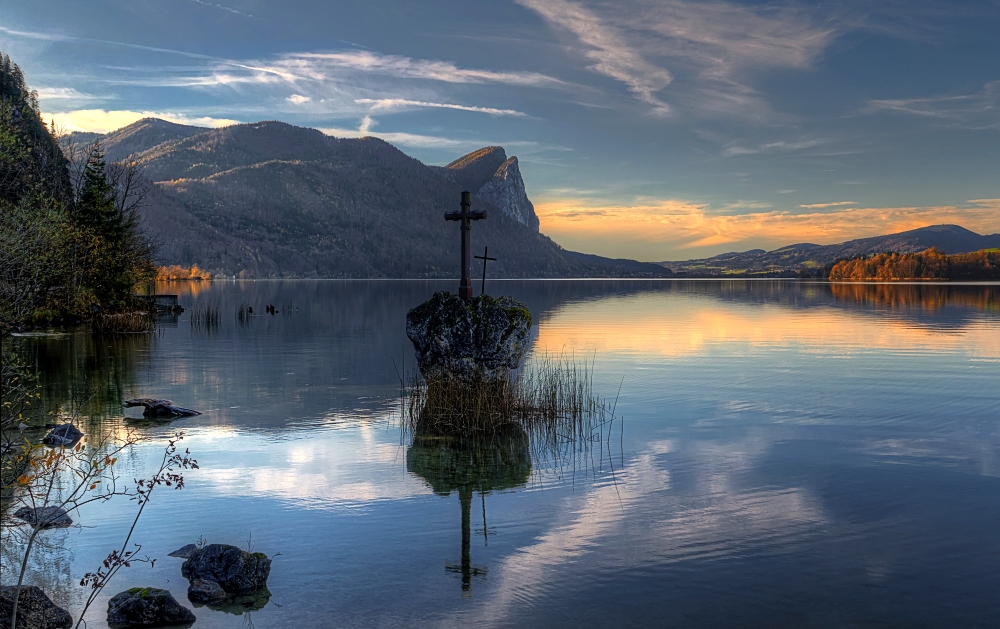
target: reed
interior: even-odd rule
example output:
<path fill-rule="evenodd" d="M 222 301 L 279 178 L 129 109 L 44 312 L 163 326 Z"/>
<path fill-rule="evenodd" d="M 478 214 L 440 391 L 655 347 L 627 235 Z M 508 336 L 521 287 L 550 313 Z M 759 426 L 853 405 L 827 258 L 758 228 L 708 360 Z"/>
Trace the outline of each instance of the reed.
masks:
<path fill-rule="evenodd" d="M 533 357 L 523 369 L 497 378 L 475 378 L 470 381 L 458 379 L 440 379 L 427 382 L 414 372 L 403 392 L 403 430 L 414 436 L 437 435 L 490 442 L 503 439 L 504 435 L 522 431 L 530 437 L 533 448 L 543 450 L 592 439 L 595 433 L 614 419 L 614 403 L 593 394 L 592 365 L 567 355 Z"/>
<path fill-rule="evenodd" d="M 92 319 L 91 327 L 92 332 L 96 334 L 141 334 L 150 333 L 155 330 L 155 317 L 150 313 L 137 311 L 124 313 L 108 314 L 99 314 Z"/>
<path fill-rule="evenodd" d="M 237 309 L 236 316 L 237 320 L 241 325 L 245 325 L 249 323 L 253 314 L 252 306 L 246 302 L 241 302 Z"/>
<path fill-rule="evenodd" d="M 196 304 L 191 311 L 190 323 L 192 328 L 199 331 L 213 331 L 217 329 L 221 319 L 219 306 L 213 302 L 202 304 Z"/>

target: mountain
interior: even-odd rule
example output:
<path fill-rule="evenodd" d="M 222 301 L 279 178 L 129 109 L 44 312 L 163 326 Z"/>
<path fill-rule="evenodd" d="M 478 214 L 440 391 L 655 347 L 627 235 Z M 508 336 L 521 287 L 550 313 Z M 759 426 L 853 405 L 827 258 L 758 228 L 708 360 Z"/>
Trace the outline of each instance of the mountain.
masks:
<path fill-rule="evenodd" d="M 497 146 L 483 148 L 468 154 L 443 167 L 431 167 L 434 171 L 455 182 L 464 190 L 472 191 L 476 197 L 500 209 L 510 217 L 535 231 L 539 231 L 539 220 L 535 214 L 533 205 L 527 197 L 517 158 L 513 157 L 507 158 L 504 148 Z"/>
<path fill-rule="evenodd" d="M 205 131 L 204 128 L 174 123 L 155 118 L 144 118 L 132 124 L 107 134 L 85 133 L 71 133 L 71 141 L 80 144 L 88 144 L 98 139 L 101 140 L 106 159 L 110 162 L 122 160 L 132 154 L 138 154 L 152 147 L 177 141 Z"/>
<path fill-rule="evenodd" d="M 475 252 L 486 246 L 498 261 L 489 265 L 491 277 L 663 277 L 671 272 L 659 265 L 571 254 L 538 232 L 537 223 L 514 157 L 509 159 L 501 147 L 487 147 L 443 167 L 428 167 L 378 138 L 347 139 L 331 137 L 316 130 L 268 121 L 209 130 L 146 119 L 102 137 L 109 159 L 134 153 L 154 187 L 142 212 L 144 225 L 159 241 L 159 264 L 194 265 L 224 275 L 250 277 L 456 277 L 459 265 L 460 242 L 458 225 L 444 220 L 443 213 L 457 209 L 462 189 L 487 191 L 473 200 L 473 208 L 487 210 L 489 219 L 473 223 L 472 241 Z"/>
<path fill-rule="evenodd" d="M 820 245 L 808 243 L 795 244 L 771 251 L 757 249 L 741 252 L 726 253 L 703 259 L 661 263 L 677 272 L 715 274 L 725 272 L 742 271 L 755 272 L 805 269 L 822 267 L 838 260 L 878 253 L 896 252 L 905 253 L 920 252 L 935 246 L 949 254 L 973 252 L 983 249 L 1000 247 L 1000 234 L 981 235 L 957 225 L 934 225 L 888 235 L 857 239 L 833 245 Z"/>

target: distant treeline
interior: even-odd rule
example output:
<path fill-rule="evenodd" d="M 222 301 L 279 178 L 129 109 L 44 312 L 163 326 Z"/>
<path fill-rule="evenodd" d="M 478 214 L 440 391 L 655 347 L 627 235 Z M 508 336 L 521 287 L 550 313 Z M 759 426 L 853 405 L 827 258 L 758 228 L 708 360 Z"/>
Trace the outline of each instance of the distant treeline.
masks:
<path fill-rule="evenodd" d="M 1000 280 L 1000 249 L 984 250 L 972 253 L 948 255 L 935 247 L 919 253 L 883 253 L 839 261 L 834 264 L 829 274 L 829 280 L 846 281 L 939 280 Z"/>
<path fill-rule="evenodd" d="M 185 267 L 178 265 L 164 266 L 160 266 L 157 271 L 156 280 L 161 281 L 189 280 L 210 280 L 214 278 L 211 273 L 201 269 L 196 264 L 189 267 Z"/>
<path fill-rule="evenodd" d="M 0 52 L 0 331 L 49 322 L 72 322 L 89 318 L 98 313 L 120 312 L 136 308 L 132 295 L 137 284 L 151 281 L 157 274 L 152 262 L 153 245 L 140 229 L 137 211 L 148 190 L 134 161 L 106 163 L 100 144 L 78 147 L 60 145 L 56 133 L 41 119 L 36 93 L 28 88 L 20 68 L 6 55 Z"/>

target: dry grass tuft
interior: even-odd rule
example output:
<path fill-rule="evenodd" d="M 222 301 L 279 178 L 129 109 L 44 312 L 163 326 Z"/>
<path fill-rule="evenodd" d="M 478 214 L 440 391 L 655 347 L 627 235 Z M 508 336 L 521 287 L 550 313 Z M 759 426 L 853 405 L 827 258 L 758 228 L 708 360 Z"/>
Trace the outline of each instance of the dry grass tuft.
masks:
<path fill-rule="evenodd" d="M 91 321 L 91 331 L 96 334 L 139 334 L 150 333 L 155 330 L 155 317 L 148 312 L 132 312 L 113 314 L 99 314 Z"/>
<path fill-rule="evenodd" d="M 477 379 L 470 382 L 454 379 L 444 379 L 426 382 L 417 374 L 413 374 L 403 392 L 403 429 L 413 436 L 432 434 L 484 442 L 503 441 L 503 435 L 522 432 L 530 436 L 533 448 L 543 450 L 593 438 L 594 434 L 614 419 L 614 404 L 593 394 L 592 365 L 564 355 L 556 356 L 542 355 L 531 359 L 523 369 L 493 380 Z"/>

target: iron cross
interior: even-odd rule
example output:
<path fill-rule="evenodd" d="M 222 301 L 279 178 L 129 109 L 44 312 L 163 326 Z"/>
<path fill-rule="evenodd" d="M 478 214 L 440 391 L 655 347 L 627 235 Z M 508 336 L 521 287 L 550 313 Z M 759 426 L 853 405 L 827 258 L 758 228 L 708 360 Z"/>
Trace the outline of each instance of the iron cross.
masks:
<path fill-rule="evenodd" d="M 461 194 L 461 212 L 451 212 L 445 213 L 445 220 L 460 221 L 461 233 L 461 279 L 459 291 L 459 296 L 464 299 L 471 299 L 473 295 L 471 279 L 470 238 L 471 220 L 487 219 L 487 212 L 471 212 L 471 193 L 464 190 Z"/>
<path fill-rule="evenodd" d="M 488 247 L 486 247 L 484 251 L 484 256 L 474 256 L 475 259 L 479 259 L 483 260 L 483 270 L 482 285 L 481 294 L 485 296 L 485 285 L 486 269 L 487 261 L 491 260 L 496 262 L 497 258 L 491 257 L 488 256 Z"/>

